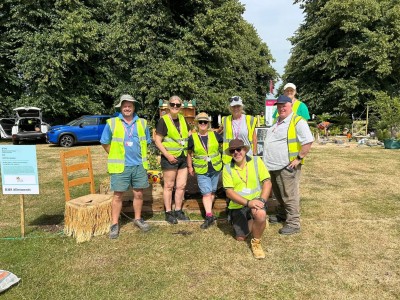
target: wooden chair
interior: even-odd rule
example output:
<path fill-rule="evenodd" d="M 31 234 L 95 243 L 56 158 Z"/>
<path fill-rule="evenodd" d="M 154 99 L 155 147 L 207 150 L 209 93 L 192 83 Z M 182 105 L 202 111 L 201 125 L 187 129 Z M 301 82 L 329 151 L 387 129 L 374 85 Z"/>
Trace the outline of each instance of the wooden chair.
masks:
<path fill-rule="evenodd" d="M 66 203 L 65 208 L 65 218 L 64 233 L 68 236 L 72 236 L 76 238 L 78 243 L 90 240 L 92 236 L 102 235 L 109 232 L 111 220 L 111 209 L 112 195 L 100 194 L 96 194 L 95 189 L 93 172 L 90 148 L 86 147 L 80 149 L 65 151 L 60 153 Z M 89 183 L 90 190 L 90 194 L 71 199 L 71 188 Z"/>

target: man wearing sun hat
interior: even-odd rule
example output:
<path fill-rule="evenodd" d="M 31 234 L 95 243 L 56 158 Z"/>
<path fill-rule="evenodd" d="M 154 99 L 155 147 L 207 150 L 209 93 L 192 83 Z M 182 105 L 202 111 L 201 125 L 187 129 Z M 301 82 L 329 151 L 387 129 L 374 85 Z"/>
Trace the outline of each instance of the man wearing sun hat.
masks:
<path fill-rule="evenodd" d="M 266 226 L 266 201 L 271 191 L 271 185 L 269 172 L 260 157 L 247 156 L 250 146 L 245 144 L 241 139 L 234 139 L 229 143 L 229 147 L 225 151 L 231 158 L 231 162 L 224 165 L 223 173 L 223 185 L 226 191 L 226 194 L 230 201 L 228 206 L 230 219 L 233 226 L 235 237 L 238 241 L 244 241 L 250 233 L 252 234 L 251 247 L 254 257 L 258 259 L 266 258 L 261 245 L 261 239 Z"/>
<path fill-rule="evenodd" d="M 279 116 L 276 123 L 268 129 L 264 144 L 263 159 L 271 175 L 272 186 L 273 192 L 279 203 L 277 210 L 277 215 L 269 217 L 270 223 L 284 222 L 284 227 L 278 230 L 280 234 L 288 235 L 300 232 L 300 203 L 299 186 L 301 167 L 305 157 L 308 153 L 314 140 L 313 136 L 307 123 L 303 118 L 295 114 L 292 109 L 293 104 L 291 98 L 281 94 L 278 98 L 276 103 Z"/>
<path fill-rule="evenodd" d="M 290 98 L 293 104 L 292 109 L 295 114 L 303 118 L 307 121 L 310 119 L 309 111 L 307 105 L 303 102 L 299 100 L 295 97 L 297 92 L 296 90 L 296 86 L 292 83 L 288 83 L 284 86 L 283 91 L 284 89 L 284 95 Z M 278 116 L 278 111 L 276 110 L 273 116 L 274 120 L 274 124 Z"/>
<path fill-rule="evenodd" d="M 143 202 L 143 189 L 149 186 L 147 175 L 148 164 L 147 153 L 147 145 L 151 143 L 150 133 L 146 120 L 139 118 L 135 111 L 135 105 L 137 102 L 131 95 L 125 94 L 120 97 L 119 103 L 114 107 L 119 107 L 121 112 L 118 116 L 107 120 L 100 142 L 105 150 L 108 154 L 108 171 L 111 175 L 111 188 L 114 192 L 112 203 L 112 223 L 110 229 L 110 238 L 115 240 L 119 235 L 119 218 L 122 207 L 122 195 L 131 186 L 133 190 L 133 205 L 135 217 L 133 224 L 145 232 L 150 230 L 150 226 L 141 218 L 141 213 Z"/>

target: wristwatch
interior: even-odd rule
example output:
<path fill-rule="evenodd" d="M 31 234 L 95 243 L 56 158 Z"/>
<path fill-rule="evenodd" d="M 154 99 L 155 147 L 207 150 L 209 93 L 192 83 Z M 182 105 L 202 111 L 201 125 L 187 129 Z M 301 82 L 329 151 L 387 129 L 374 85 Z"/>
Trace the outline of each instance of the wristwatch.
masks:
<path fill-rule="evenodd" d="M 303 158 L 299 155 L 298 154 L 296 158 L 299 160 L 302 160 Z"/>

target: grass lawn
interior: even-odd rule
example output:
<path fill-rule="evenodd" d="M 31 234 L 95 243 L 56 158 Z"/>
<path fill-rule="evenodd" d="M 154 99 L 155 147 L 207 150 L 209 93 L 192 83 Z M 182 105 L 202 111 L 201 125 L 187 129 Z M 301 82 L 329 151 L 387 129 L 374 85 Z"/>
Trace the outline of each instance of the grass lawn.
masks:
<path fill-rule="evenodd" d="M 171 225 L 153 224 L 153 230 L 144 234 L 127 222 L 122 226 L 120 239 L 110 241 L 107 236 L 95 237 L 89 242 L 80 244 L 62 234 L 64 199 L 59 158 L 60 147 L 37 145 L 37 152 L 40 182 L 40 195 L 25 196 L 26 216 L 26 239 L 20 240 L 19 195 L 0 195 L 0 269 L 11 271 L 22 279 L 19 284 L 0 295 L 1 299 L 243 299 L 400 299 L 400 151 L 377 148 L 336 145 L 314 145 L 303 169 L 301 184 L 302 232 L 293 236 L 282 236 L 278 234 L 279 225 L 270 225 L 264 233 L 263 246 L 267 251 L 265 260 L 255 260 L 247 243 L 235 242 L 230 227 L 224 221 L 202 232 L 198 223 Z M 93 145 L 92 150 L 97 185 L 106 178 L 106 154 L 100 145 Z"/>

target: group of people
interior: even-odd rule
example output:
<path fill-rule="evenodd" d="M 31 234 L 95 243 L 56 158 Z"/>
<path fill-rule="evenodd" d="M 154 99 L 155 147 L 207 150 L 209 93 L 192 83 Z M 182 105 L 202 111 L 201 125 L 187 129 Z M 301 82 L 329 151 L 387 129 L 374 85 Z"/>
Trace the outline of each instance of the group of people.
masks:
<path fill-rule="evenodd" d="M 267 222 L 266 204 L 272 190 L 279 203 L 277 214 L 269 216 L 270 223 L 283 222 L 283 227 L 278 230 L 280 234 L 288 235 L 300 232 L 300 208 L 299 183 L 301 166 L 312 145 L 313 138 L 305 117 L 297 114 L 296 110 L 306 105 L 295 98 L 296 88 L 293 84 L 287 84 L 284 88 L 284 94 L 277 99 L 277 110 L 276 121 L 267 131 L 262 158 L 253 155 L 256 151 L 257 139 L 255 130 L 257 119 L 245 114 L 243 100 L 238 96 L 229 97 L 229 109 L 231 114 L 222 118 L 221 125 L 216 131 L 212 130 L 209 116 L 202 111 L 195 117 L 193 133 L 180 111 L 182 107 L 182 100 L 177 96 L 172 96 L 169 100 L 169 113 L 164 115 L 157 123 L 154 142 L 161 153 L 161 165 L 164 181 L 163 195 L 165 210 L 165 220 L 171 224 L 190 220 L 182 209 L 185 189 L 188 176 L 196 176 L 205 210 L 205 219 L 199 228 L 206 229 L 215 223 L 212 208 L 220 175 L 228 199 L 229 218 L 236 240 L 243 241 L 252 236 L 250 244 L 254 257 L 259 259 L 266 257 L 261 245 L 261 238 Z M 114 192 L 112 204 L 112 223 L 110 229 L 110 239 L 119 237 L 119 217 L 122 206 L 122 194 L 131 186 L 133 190 L 134 225 L 147 232 L 151 228 L 140 215 L 143 203 L 143 189 L 148 187 L 146 171 L 148 167 L 147 146 L 151 141 L 149 129 L 146 120 L 139 118 L 135 111 L 136 100 L 131 95 L 122 95 L 116 107 L 120 107 L 121 113 L 116 117 L 108 120 L 100 141 L 108 155 L 108 171 L 111 175 L 111 188 Z"/>

